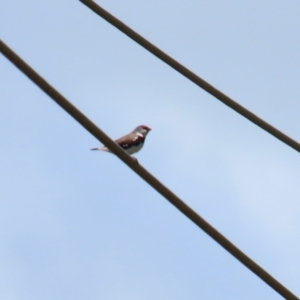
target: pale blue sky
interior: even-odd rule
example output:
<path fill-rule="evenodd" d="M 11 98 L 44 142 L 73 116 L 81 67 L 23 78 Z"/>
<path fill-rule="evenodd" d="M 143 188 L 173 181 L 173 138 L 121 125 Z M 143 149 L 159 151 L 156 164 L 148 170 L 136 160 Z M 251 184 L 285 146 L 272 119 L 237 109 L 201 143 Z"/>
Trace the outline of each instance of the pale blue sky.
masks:
<path fill-rule="evenodd" d="M 172 206 L 113 155 L 91 152 L 90 148 L 101 144 L 32 83 L 7 60 L 0 55 L 0 138 L 0 298 L 5 300 L 104 299 L 112 300 L 167 299 L 257 299 L 281 299 L 281 297 L 225 251 Z M 300 183 L 300 155 L 228 108 L 153 56 L 103 20 L 78 1 L 63 0 L 43 1 L 0 0 L 0 38 L 111 137 L 117 138 L 142 123 L 152 128 L 142 151 L 136 155 L 139 162 L 242 250 L 296 294 L 300 296 Z M 300 1 L 137 1 L 103 0 L 98 3 L 159 47 L 229 96 L 295 139 L 300 141 L 300 87 Z"/>

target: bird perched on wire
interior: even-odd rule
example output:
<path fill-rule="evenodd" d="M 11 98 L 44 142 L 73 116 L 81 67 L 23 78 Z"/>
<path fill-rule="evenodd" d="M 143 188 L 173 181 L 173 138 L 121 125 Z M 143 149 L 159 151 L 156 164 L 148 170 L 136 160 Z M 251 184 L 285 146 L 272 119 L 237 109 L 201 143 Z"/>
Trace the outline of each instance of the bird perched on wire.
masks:
<path fill-rule="evenodd" d="M 135 153 L 139 151 L 143 146 L 147 135 L 151 129 L 147 126 L 143 125 L 139 125 L 141 126 L 136 127 L 132 132 L 114 141 L 130 155 Z M 98 150 L 102 151 L 111 152 L 110 149 L 105 146 L 98 148 L 93 148 L 90 150 Z"/>

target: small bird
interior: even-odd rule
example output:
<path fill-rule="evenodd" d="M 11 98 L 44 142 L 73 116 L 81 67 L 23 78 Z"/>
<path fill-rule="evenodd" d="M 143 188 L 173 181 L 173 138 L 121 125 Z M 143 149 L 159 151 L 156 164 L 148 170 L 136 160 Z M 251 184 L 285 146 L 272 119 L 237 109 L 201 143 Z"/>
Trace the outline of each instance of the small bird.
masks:
<path fill-rule="evenodd" d="M 139 125 L 141 126 L 136 127 L 132 132 L 114 141 L 130 155 L 135 153 L 139 151 L 143 146 L 147 135 L 151 129 L 147 126 L 143 125 Z M 90 150 L 97 150 L 111 152 L 110 149 L 105 146 L 98 148 L 93 148 Z"/>

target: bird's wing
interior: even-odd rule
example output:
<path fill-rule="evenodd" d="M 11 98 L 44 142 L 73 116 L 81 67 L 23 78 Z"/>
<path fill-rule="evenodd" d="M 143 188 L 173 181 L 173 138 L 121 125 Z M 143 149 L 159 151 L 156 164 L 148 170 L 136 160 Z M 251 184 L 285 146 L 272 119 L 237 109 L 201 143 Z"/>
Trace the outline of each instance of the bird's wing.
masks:
<path fill-rule="evenodd" d="M 144 137 L 135 133 L 131 133 L 127 135 L 122 137 L 115 141 L 119 146 L 126 150 L 127 149 L 132 147 L 133 146 L 138 146 L 139 144 L 144 142 Z"/>

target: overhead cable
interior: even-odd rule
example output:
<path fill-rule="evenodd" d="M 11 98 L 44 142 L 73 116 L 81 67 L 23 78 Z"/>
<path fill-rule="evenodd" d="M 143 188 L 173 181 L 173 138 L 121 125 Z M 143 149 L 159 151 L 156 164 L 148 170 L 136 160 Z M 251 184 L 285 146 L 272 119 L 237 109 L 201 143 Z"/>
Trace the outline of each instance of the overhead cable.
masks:
<path fill-rule="evenodd" d="M 89 0 L 79 0 L 97 14 L 140 45 L 174 69 L 203 89 L 207 92 L 215 97 L 229 107 L 275 137 L 287 145 L 300 152 L 300 144 L 288 136 L 247 109 L 223 93 L 201 78 L 196 74 L 151 43 L 132 29 L 93 1 Z"/>
<path fill-rule="evenodd" d="M 267 284 L 281 295 L 287 299 L 296 300 L 300 300 L 296 296 L 255 262 L 245 254 L 206 221 L 186 204 L 177 196 L 144 168 L 139 164 L 92 122 L 80 111 L 35 71 L 23 60 L 7 46 L 4 42 L 0 40 L 0 52 L 9 60 L 62 108 L 77 121 L 96 138 L 105 145 L 129 167 L 179 210 L 188 218 L 205 232 L 220 245 Z"/>

